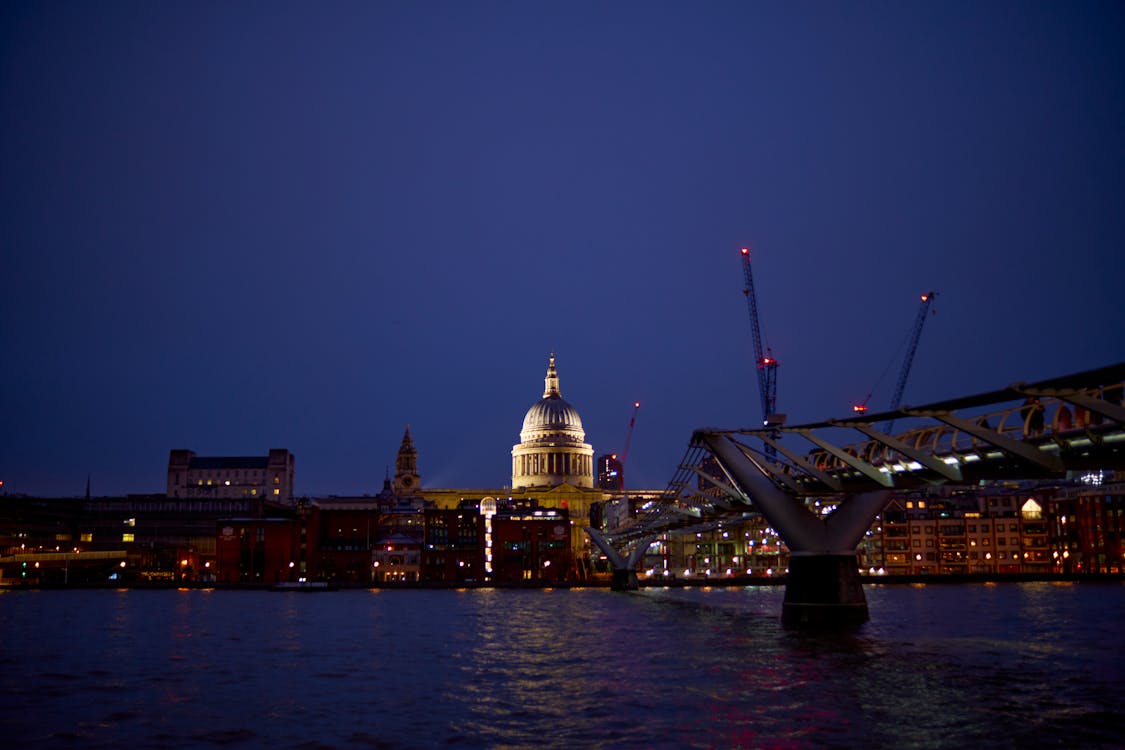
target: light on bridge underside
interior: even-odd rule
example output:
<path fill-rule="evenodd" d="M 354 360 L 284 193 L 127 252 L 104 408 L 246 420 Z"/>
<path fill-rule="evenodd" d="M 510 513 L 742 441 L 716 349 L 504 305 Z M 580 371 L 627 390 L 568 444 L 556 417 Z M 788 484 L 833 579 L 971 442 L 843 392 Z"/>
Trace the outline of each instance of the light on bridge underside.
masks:
<path fill-rule="evenodd" d="M 865 405 L 861 404 L 857 404 L 852 407 L 854 412 L 860 414 L 865 413 L 869 408 Z"/>

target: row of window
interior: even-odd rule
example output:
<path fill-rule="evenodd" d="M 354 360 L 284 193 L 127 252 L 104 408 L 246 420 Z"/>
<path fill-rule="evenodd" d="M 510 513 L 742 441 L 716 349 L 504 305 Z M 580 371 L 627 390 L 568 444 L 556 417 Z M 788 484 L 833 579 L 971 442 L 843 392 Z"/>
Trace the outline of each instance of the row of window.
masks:
<path fill-rule="evenodd" d="M 504 543 L 504 549 L 510 551 L 528 551 L 530 548 L 530 542 L 524 541 L 509 541 Z M 539 550 L 548 550 L 561 549 L 565 547 L 565 543 L 560 541 L 547 541 L 540 542 L 538 546 Z"/>
<path fill-rule="evenodd" d="M 1010 560 L 1019 562 L 1021 559 L 1020 553 L 999 551 L 994 553 L 990 552 L 942 553 L 942 562 L 951 563 L 969 561 L 982 561 L 987 563 Z M 935 552 L 912 554 L 892 553 L 885 556 L 885 565 L 905 565 L 922 562 L 936 562 L 938 558 Z M 1026 562 L 1033 563 L 1044 563 L 1048 561 L 1046 556 L 1042 553 L 1025 553 L 1022 559 Z"/>
<path fill-rule="evenodd" d="M 247 484 L 260 484 L 264 479 L 264 473 L 260 471 L 256 472 L 239 472 L 221 472 L 209 473 L 201 475 L 196 472 L 189 472 L 187 476 L 187 484 L 192 484 L 193 478 L 198 486 L 222 483 L 230 485 L 232 479 L 238 480 L 243 479 L 248 480 L 240 483 Z M 273 484 L 277 485 L 281 484 L 281 475 L 276 473 L 273 477 Z M 173 484 L 179 484 L 179 474 L 176 473 L 173 480 Z"/>
<path fill-rule="evenodd" d="M 963 531 L 960 524 L 950 525 L 943 525 L 939 527 L 939 533 L 957 535 L 965 533 L 978 533 L 978 525 L 980 533 L 990 533 L 992 524 L 986 523 L 980 524 L 967 524 Z M 914 524 L 909 527 L 912 534 L 934 534 L 935 525 L 924 525 Z M 1019 523 L 1008 523 L 1007 532 L 1019 532 Z M 998 521 L 995 525 L 995 532 L 999 533 L 1005 531 L 1005 524 Z M 888 523 L 888 531 L 895 530 L 904 530 L 906 526 L 892 527 Z"/>

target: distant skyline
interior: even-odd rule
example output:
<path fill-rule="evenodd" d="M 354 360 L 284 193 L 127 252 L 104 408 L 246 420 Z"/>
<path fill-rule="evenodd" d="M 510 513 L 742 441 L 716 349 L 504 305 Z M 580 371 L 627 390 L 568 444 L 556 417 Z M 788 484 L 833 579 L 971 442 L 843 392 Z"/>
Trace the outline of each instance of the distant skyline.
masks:
<path fill-rule="evenodd" d="M 1124 361 L 1125 205 L 1125 6 L 1111 2 L 791 3 L 267 3 L 9 3 L 0 6 L 0 373 L 0 476 L 6 492 L 61 496 L 96 495 L 162 492 L 169 450 L 188 447 L 201 455 L 264 455 L 270 447 L 294 452 L 298 494 L 375 494 L 410 423 L 424 487 L 499 487 L 510 482 L 510 452 L 527 408 L 540 397 L 548 354 L 556 352 L 562 394 L 579 412 L 596 455 L 622 449 L 634 400 L 641 402 L 625 471 L 627 487 L 661 488 L 669 481 L 695 427 L 753 425 L 759 410 L 738 248 L 751 247 L 764 336 L 779 360 L 778 407 L 793 423 L 843 416 L 874 387 L 871 410 L 886 408 L 921 293 L 938 291 L 903 402 L 925 403 Z"/>

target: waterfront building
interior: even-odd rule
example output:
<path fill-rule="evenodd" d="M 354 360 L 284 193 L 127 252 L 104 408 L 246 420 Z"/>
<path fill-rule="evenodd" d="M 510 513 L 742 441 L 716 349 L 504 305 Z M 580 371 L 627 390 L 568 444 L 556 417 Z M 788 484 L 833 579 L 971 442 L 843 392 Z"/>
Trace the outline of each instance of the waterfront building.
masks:
<path fill-rule="evenodd" d="M 0 555 L 9 556 L 36 550 L 54 550 L 56 546 L 72 546 L 79 542 L 83 502 L 80 498 L 41 498 L 4 495 L 0 504 Z"/>
<path fill-rule="evenodd" d="M 308 533 L 314 545 L 314 552 L 310 557 L 310 573 L 315 580 L 363 583 L 372 581 L 373 549 L 381 534 L 380 519 L 383 508 L 388 507 L 385 497 L 341 497 L 313 498 L 309 500 L 311 520 Z"/>
<path fill-rule="evenodd" d="M 420 543 L 424 527 L 423 511 L 429 503 L 412 492 L 404 497 L 396 493 L 395 486 L 417 489 L 418 483 L 416 455 L 408 429 L 396 465 L 400 468 L 395 479 L 408 478 L 408 482 L 396 482 L 387 476 L 379 493 L 373 496 L 344 497 L 336 496 L 311 498 L 309 504 L 313 521 L 310 525 L 316 550 L 310 568 L 316 579 L 340 582 L 369 583 L 386 579 L 388 559 L 377 557 L 376 550 L 387 551 L 387 544 L 394 545 L 392 538 L 406 536 Z M 419 578 L 414 570 L 412 580 Z M 379 568 L 374 563 L 381 560 Z"/>
<path fill-rule="evenodd" d="M 266 456 L 212 457 L 197 456 L 192 450 L 173 449 L 169 455 L 166 495 L 170 498 L 213 499 L 230 499 L 263 497 L 276 502 L 289 503 L 293 502 L 295 457 L 287 449 L 270 449 Z"/>
<path fill-rule="evenodd" d="M 388 532 L 379 537 L 372 553 L 373 579 L 375 583 L 412 583 L 420 581 L 422 541 L 417 535 L 397 532 Z"/>
<path fill-rule="evenodd" d="M 1048 501 L 1047 521 L 1052 571 L 1075 574 L 1125 574 L 1125 482 L 1103 484 L 1101 475 L 1096 475 L 1096 480 L 1090 483 L 1063 489 Z"/>
<path fill-rule="evenodd" d="M 261 518 L 287 509 L 260 496 L 231 498 L 188 499 L 156 495 L 131 495 L 123 498 L 93 498 L 84 503 L 79 537 L 76 541 L 84 548 L 94 550 L 112 548 L 125 549 L 128 555 L 127 577 L 149 581 L 176 581 L 210 580 L 214 577 L 213 564 L 216 558 L 216 521 L 224 517 Z"/>
<path fill-rule="evenodd" d="M 486 550 L 485 544 L 486 540 L 486 516 L 480 512 L 480 504 L 469 501 L 454 509 L 428 508 L 424 510 L 425 535 L 421 561 L 423 580 L 432 581 L 469 583 L 486 580 L 485 560 Z"/>
<path fill-rule="evenodd" d="M 784 574 L 788 567 L 789 550 L 779 539 L 776 533 L 760 515 L 752 515 L 740 522 L 725 523 L 707 531 L 665 534 L 651 544 L 644 558 L 642 576 L 656 578 L 697 579 L 718 579 L 747 576 L 771 577 Z"/>
<path fill-rule="evenodd" d="M 218 526 L 214 580 L 220 583 L 269 584 L 299 581 L 302 577 L 299 563 L 301 555 L 300 525 L 291 518 L 234 518 L 221 520 Z"/>
<path fill-rule="evenodd" d="M 491 519 L 492 551 L 492 580 L 501 583 L 525 582 L 532 583 L 564 582 L 574 579 L 574 560 L 571 551 L 572 526 L 566 513 L 554 508 L 539 508 L 535 502 L 512 502 L 497 505 L 496 514 Z"/>
<path fill-rule="evenodd" d="M 1026 488 L 998 486 L 976 490 L 956 489 L 913 492 L 895 496 L 876 519 L 860 548 L 860 570 L 870 573 L 881 570 L 890 575 L 1006 574 L 1039 574 L 1049 572 L 1051 565 L 1050 542 L 1044 508 L 1056 488 L 1052 486 Z"/>

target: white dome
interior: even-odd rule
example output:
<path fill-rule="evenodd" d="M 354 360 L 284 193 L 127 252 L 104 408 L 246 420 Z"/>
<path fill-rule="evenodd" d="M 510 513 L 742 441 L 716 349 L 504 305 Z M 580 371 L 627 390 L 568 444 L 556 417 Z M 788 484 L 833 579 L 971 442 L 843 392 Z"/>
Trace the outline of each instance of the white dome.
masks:
<path fill-rule="evenodd" d="M 547 438 L 557 439 L 564 438 L 580 443 L 584 441 L 585 434 L 580 417 L 576 409 L 560 397 L 553 396 L 544 398 L 530 407 L 525 416 L 520 434 L 521 442 L 525 443 Z"/>

